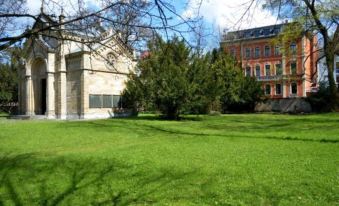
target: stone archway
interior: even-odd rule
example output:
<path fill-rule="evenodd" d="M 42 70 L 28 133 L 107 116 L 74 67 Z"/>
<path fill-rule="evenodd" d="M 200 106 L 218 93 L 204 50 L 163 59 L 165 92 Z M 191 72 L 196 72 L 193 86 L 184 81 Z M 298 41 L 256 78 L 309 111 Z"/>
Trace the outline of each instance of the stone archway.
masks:
<path fill-rule="evenodd" d="M 47 69 L 45 60 L 41 58 L 36 58 L 32 63 L 31 68 L 32 88 L 32 95 L 31 93 L 32 101 L 32 110 L 35 115 L 45 115 L 46 113 L 47 93 L 46 95 L 47 88 L 46 90 Z"/>

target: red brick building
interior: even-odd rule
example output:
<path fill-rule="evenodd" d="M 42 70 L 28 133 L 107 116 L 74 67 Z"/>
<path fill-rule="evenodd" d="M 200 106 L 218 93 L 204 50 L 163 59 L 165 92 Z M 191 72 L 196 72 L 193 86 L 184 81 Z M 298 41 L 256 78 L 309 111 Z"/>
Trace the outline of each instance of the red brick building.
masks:
<path fill-rule="evenodd" d="M 281 32 L 285 24 L 274 25 L 226 33 L 221 42 L 221 46 L 228 53 L 236 57 L 239 62 L 241 62 L 245 76 L 252 76 L 256 77 L 258 81 L 262 82 L 263 89 L 266 95 L 272 98 L 306 97 L 315 85 L 317 80 L 316 73 L 316 63 L 317 55 L 315 43 L 316 38 L 310 39 L 304 35 L 288 45 L 289 49 L 288 55 L 282 54 L 280 45 L 274 45 L 272 40 Z"/>

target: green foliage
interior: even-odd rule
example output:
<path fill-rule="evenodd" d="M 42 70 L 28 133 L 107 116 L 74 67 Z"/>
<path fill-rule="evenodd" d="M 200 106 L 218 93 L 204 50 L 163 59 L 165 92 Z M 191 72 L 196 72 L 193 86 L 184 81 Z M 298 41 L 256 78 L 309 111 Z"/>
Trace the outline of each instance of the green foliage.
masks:
<path fill-rule="evenodd" d="M 215 93 L 214 91 L 215 96 L 219 101 L 222 112 L 240 112 L 244 111 L 249 112 L 253 111 L 256 103 L 260 101 L 262 94 L 261 84 L 257 82 L 255 78 L 248 77 L 244 77 L 242 70 L 237 66 L 237 62 L 231 57 L 227 55 L 221 50 L 217 51 L 214 51 L 212 55 L 213 56 L 210 70 L 212 71 L 211 86 L 214 87 Z"/>
<path fill-rule="evenodd" d="M 130 74 L 130 80 L 124 93 L 126 106 L 134 108 L 135 112 L 140 107 L 146 110 L 150 110 L 154 109 L 160 111 L 166 118 L 177 119 L 181 113 L 204 114 L 214 111 L 224 111 L 236 108 L 234 111 L 246 110 L 247 111 L 252 111 L 256 102 L 260 99 L 261 92 L 260 85 L 254 79 L 244 78 L 242 71 L 237 65 L 236 61 L 227 55 L 221 50 L 214 50 L 205 55 L 191 54 L 190 50 L 185 43 L 176 38 L 171 41 L 165 42 L 159 39 L 149 43 L 149 49 L 150 55 L 139 63 L 136 73 Z"/>
<path fill-rule="evenodd" d="M 302 27 L 301 23 L 297 22 L 293 22 L 286 25 L 282 28 L 282 32 L 275 38 L 272 39 L 271 42 L 272 45 L 279 45 L 281 53 L 287 56 L 289 56 L 293 55 L 290 47 L 291 43 L 297 43 L 305 32 Z"/>
<path fill-rule="evenodd" d="M 328 88 L 328 83 L 324 82 L 321 82 L 319 88 L 318 92 L 310 94 L 312 95 L 307 98 L 307 99 L 310 103 L 314 112 L 327 112 L 331 111 L 331 107 L 330 102 L 331 96 L 330 92 Z"/>
<path fill-rule="evenodd" d="M 0 64 L 0 104 L 5 104 L 10 102 L 17 101 L 17 92 L 18 94 L 17 87 L 18 81 L 17 68 L 12 65 L 6 64 Z"/>
<path fill-rule="evenodd" d="M 13 102 L 17 102 L 18 100 L 18 71 L 22 69 L 23 69 L 24 65 L 22 61 L 21 60 L 22 52 L 20 48 L 13 47 L 6 51 L 1 54 L 0 71 L 0 105 L 5 105 L 8 103 Z M 5 112 L 10 112 L 11 108 L 5 107 L 1 108 L 0 109 L 7 111 Z"/>
<path fill-rule="evenodd" d="M 190 95 L 187 77 L 189 66 L 189 61 L 190 49 L 186 46 L 184 42 L 175 37 L 172 41 L 165 42 L 159 38 L 158 38 L 148 43 L 149 51 L 151 55 L 141 61 L 138 65 L 136 74 L 131 74 L 131 82 L 128 83 L 124 96 L 128 96 L 124 100 L 136 100 L 135 106 L 142 104 L 146 109 L 150 109 L 154 108 L 160 111 L 166 118 L 173 119 L 177 119 L 188 100 Z"/>
<path fill-rule="evenodd" d="M 324 206 L 337 205 L 338 199 L 338 167 L 339 115 L 334 113 L 318 115 L 272 115 L 266 114 L 207 116 L 185 116 L 186 120 L 181 122 L 160 120 L 153 116 L 142 116 L 138 118 L 117 119 L 90 121 L 16 121 L 0 120 L 0 205 L 187 205 L 320 205 Z"/>

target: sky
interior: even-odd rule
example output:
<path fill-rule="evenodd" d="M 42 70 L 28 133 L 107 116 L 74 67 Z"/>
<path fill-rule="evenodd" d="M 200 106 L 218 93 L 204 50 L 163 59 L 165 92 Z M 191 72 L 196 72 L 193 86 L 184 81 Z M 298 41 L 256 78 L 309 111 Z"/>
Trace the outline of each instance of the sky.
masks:
<path fill-rule="evenodd" d="M 261 9 L 262 5 L 262 0 L 257 0 L 252 6 L 252 8 L 240 22 L 241 17 L 249 6 L 251 1 L 249 0 L 179 0 L 167 0 L 175 7 L 176 11 L 184 17 L 189 18 L 198 15 L 202 16 L 207 24 L 218 28 L 230 30 L 242 29 L 268 25 L 277 23 L 276 17 L 270 14 L 270 12 Z M 40 11 L 41 4 L 41 0 L 27 0 L 27 5 L 30 12 L 36 14 Z M 73 5 L 77 4 L 78 0 L 54 0 L 62 5 L 64 5 L 68 5 L 69 12 L 73 11 L 72 10 L 69 5 L 69 2 Z M 100 6 L 99 0 L 82 0 L 90 7 L 96 6 Z M 201 6 L 199 8 L 200 2 L 202 2 Z M 66 12 L 68 7 L 66 6 Z"/>
<path fill-rule="evenodd" d="M 164 0 L 169 2 L 174 8 L 177 13 L 186 19 L 195 18 L 193 17 L 199 16 L 203 18 L 204 28 L 212 33 L 222 34 L 222 32 L 232 31 L 240 29 L 251 28 L 275 24 L 279 22 L 276 17 L 272 15 L 269 11 L 262 9 L 263 0 L 256 0 L 254 4 L 251 5 L 251 9 L 246 12 L 246 11 L 250 5 L 251 0 Z M 72 9 L 72 5 L 76 7 L 78 0 L 53 0 L 64 6 L 65 14 L 74 12 L 74 7 Z M 40 12 L 41 0 L 27 0 L 27 5 L 30 13 L 37 14 Z M 97 8 L 101 7 L 100 0 L 81 0 L 90 8 Z M 212 47 L 216 47 L 218 44 L 215 38 L 211 38 L 208 44 Z M 50 9 L 57 14 L 61 12 L 57 9 Z M 179 22 L 179 17 L 177 17 L 171 22 L 175 24 L 177 20 Z M 145 0 L 149 2 L 154 0 Z M 243 16 L 245 12 L 247 14 Z"/>
<path fill-rule="evenodd" d="M 263 0 L 256 0 L 254 4 L 252 4 L 251 8 L 247 13 L 246 10 L 251 6 L 251 1 L 249 0 L 188 0 L 188 4 L 187 8 L 183 12 L 183 16 L 189 17 L 192 16 L 197 15 L 198 11 L 200 16 L 203 16 L 206 22 L 222 29 L 231 30 L 250 28 L 269 25 L 277 23 L 277 18 L 268 11 L 262 9 Z M 245 12 L 247 15 L 243 16 Z"/>

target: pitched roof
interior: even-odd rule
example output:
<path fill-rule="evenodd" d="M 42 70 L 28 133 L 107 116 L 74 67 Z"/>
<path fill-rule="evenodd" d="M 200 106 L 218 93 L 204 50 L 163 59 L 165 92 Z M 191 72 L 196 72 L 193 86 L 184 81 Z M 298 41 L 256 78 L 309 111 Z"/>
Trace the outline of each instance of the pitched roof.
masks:
<path fill-rule="evenodd" d="M 250 40 L 263 38 L 267 38 L 276 36 L 281 32 L 283 27 L 289 23 L 284 23 L 282 24 L 273 25 L 267 26 L 254 28 L 242 30 L 234 31 L 226 33 L 223 37 L 223 42 L 227 42 L 245 40 Z"/>

